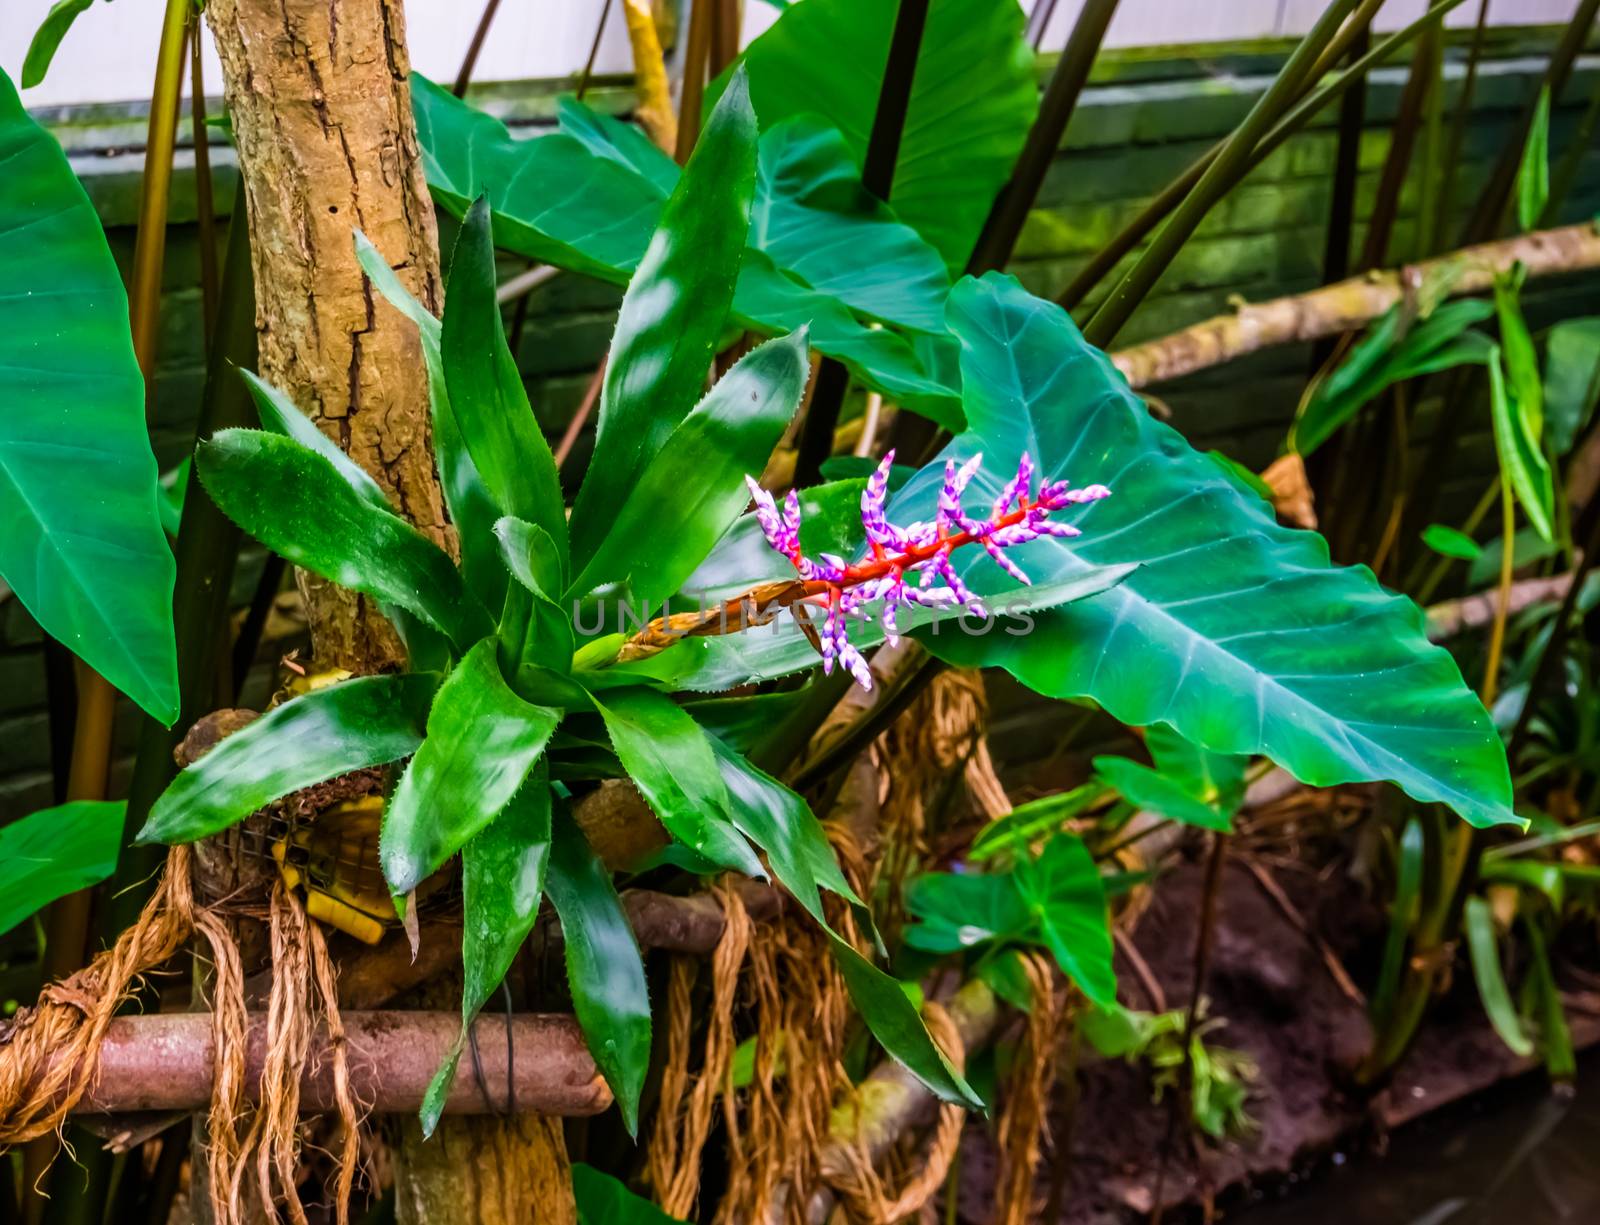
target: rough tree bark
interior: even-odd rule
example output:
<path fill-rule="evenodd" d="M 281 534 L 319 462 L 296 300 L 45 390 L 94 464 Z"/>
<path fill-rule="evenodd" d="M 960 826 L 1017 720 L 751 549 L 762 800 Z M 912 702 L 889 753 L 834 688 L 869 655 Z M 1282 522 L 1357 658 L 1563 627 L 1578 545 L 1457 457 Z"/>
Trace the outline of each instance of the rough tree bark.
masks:
<path fill-rule="evenodd" d="M 415 328 L 374 298 L 354 258 L 352 231 L 359 226 L 422 301 L 437 312 L 442 300 L 435 221 L 422 170 L 411 106 L 403 8 L 399 0 L 210 0 L 206 10 L 221 58 L 249 216 L 256 278 L 261 374 L 283 390 L 378 481 L 404 515 L 447 548 L 452 544 L 432 460 L 425 370 Z M 538 1204 L 537 1220 L 558 1225 L 576 1220 L 560 1125 L 533 1117 L 476 1119 L 446 1116 L 433 1140 L 424 1146 L 414 1127 L 402 1141 L 396 1198 L 401 1222 L 535 1220 L 518 1206 Z M 392 630 L 363 598 L 302 577 L 317 664 L 367 673 L 398 662 L 403 652 Z"/>
<path fill-rule="evenodd" d="M 412 118 L 402 7 L 397 0 L 217 0 L 206 9 L 221 58 L 251 229 L 258 312 L 260 374 L 285 392 L 378 481 L 401 511 L 433 539 L 448 543 L 448 531 L 432 460 L 426 379 L 416 329 L 375 297 L 355 261 L 352 232 L 359 227 L 394 266 L 405 285 L 436 313 L 442 302 L 437 235 Z M 399 661 L 402 652 L 392 631 L 363 597 L 302 577 L 318 664 L 367 671 Z"/>

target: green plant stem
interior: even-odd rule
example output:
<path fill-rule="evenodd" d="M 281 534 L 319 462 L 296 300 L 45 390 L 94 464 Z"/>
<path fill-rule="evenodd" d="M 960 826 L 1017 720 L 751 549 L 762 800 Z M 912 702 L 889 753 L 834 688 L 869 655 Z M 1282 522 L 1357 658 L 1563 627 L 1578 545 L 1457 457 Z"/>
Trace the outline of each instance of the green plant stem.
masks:
<path fill-rule="evenodd" d="M 241 692 L 258 653 L 266 623 L 277 595 L 282 585 L 286 564 L 278 554 L 269 554 L 264 561 L 258 581 L 232 649 L 229 670 L 231 691 L 235 694 Z"/>
<path fill-rule="evenodd" d="M 473 34 L 454 83 L 452 92 L 457 99 L 464 97 L 471 80 L 477 60 L 499 7 L 501 0 L 487 0 Z"/>
<path fill-rule="evenodd" d="M 1559 102 L 1577 56 L 1581 53 L 1600 12 L 1600 0 L 1581 0 L 1551 56 L 1540 87 L 1531 92 L 1514 131 L 1507 136 L 1489 179 L 1477 197 L 1477 204 L 1466 226 L 1462 246 L 1491 238 L 1502 228 L 1510 206 L 1523 148 L 1532 125 L 1541 89 L 1548 86 L 1553 105 Z"/>
<path fill-rule="evenodd" d="M 1441 236 L 1447 232 L 1449 211 L 1455 196 L 1457 177 L 1467 130 L 1470 125 L 1472 108 L 1489 15 L 1489 0 L 1479 0 L 1478 12 L 1468 52 L 1465 73 L 1455 112 L 1443 165 L 1443 184 L 1438 196 L 1438 206 L 1434 221 L 1434 233 Z"/>
<path fill-rule="evenodd" d="M 1484 678 L 1481 687 L 1481 696 L 1485 708 L 1492 708 L 1498 691 L 1498 680 L 1510 603 L 1510 593 L 1514 571 L 1515 503 L 1508 478 L 1503 475 L 1501 484 L 1502 530 L 1503 545 L 1499 578 L 1497 604 L 1488 644 Z"/>
<path fill-rule="evenodd" d="M 1407 77 L 1390 130 L 1390 137 L 1363 246 L 1360 268 L 1370 270 L 1386 266 L 1395 225 L 1398 219 L 1402 190 L 1411 165 L 1413 152 L 1432 81 L 1429 71 L 1428 41 L 1424 39 L 1414 48 Z M 1428 11 L 1443 10 L 1441 5 L 1432 3 Z"/>
<path fill-rule="evenodd" d="M 191 10 L 191 28 L 189 37 L 191 94 L 190 111 L 196 199 L 203 338 L 208 350 L 213 336 L 219 293 L 219 277 L 214 186 L 209 154 L 209 134 L 203 70 L 203 29 L 199 7 Z"/>
<path fill-rule="evenodd" d="M 700 129 L 707 70 L 710 55 L 717 0 L 697 0 L 691 6 L 682 80 L 675 157 L 680 165 L 685 164 L 697 141 Z"/>
<path fill-rule="evenodd" d="M 1177 1089 L 1170 1101 L 1166 1132 L 1161 1149 L 1151 1212 L 1151 1225 L 1159 1225 L 1163 1215 L 1164 1185 L 1177 1135 L 1178 1121 L 1192 1100 L 1193 1084 L 1193 1042 L 1197 1030 L 1204 984 L 1209 967 L 1222 869 L 1226 858 L 1228 836 L 1216 831 L 1211 836 L 1211 848 L 1205 871 L 1198 930 L 1195 945 L 1191 993 L 1186 1012 L 1182 1042 L 1182 1062 Z"/>
<path fill-rule="evenodd" d="M 1581 592 L 1600 555 L 1600 507 L 1591 507 L 1588 512 L 1590 523 L 1583 549 L 1572 571 L 1571 581 L 1559 607 L 1549 637 L 1529 682 L 1523 704 L 1508 739 L 1507 754 L 1514 770 L 1527 736 L 1533 713 L 1540 697 L 1560 670 L 1561 661 Z"/>
<path fill-rule="evenodd" d="M 1323 283 L 1330 284 L 1344 279 L 1349 275 L 1355 208 L 1355 195 L 1359 174 L 1360 147 L 1365 124 L 1366 88 L 1352 88 L 1345 92 L 1340 104 L 1334 177 L 1325 240 L 1322 270 Z M 1350 52 L 1352 68 L 1370 51 L 1370 29 L 1364 29 Z M 1324 341 L 1317 347 L 1312 366 L 1313 372 L 1321 368 L 1332 348 L 1332 341 Z"/>
<path fill-rule="evenodd" d="M 1406 1052 L 1424 1014 L 1433 989 L 1448 960 L 1450 939 L 1458 924 L 1465 880 L 1469 879 L 1476 843 L 1473 829 L 1462 822 L 1446 828 L 1443 823 L 1447 818 L 1434 809 L 1427 813 L 1431 823 L 1427 827 L 1438 847 L 1435 888 L 1420 916 L 1409 962 L 1411 970 L 1401 985 L 1387 1018 L 1377 1018 L 1380 1026 L 1371 1052 L 1356 1074 L 1357 1083 L 1370 1086 L 1390 1071 Z"/>
<path fill-rule="evenodd" d="M 159 340 L 160 304 L 172 176 L 184 67 L 186 37 L 192 0 L 168 0 L 163 21 L 150 106 L 136 240 L 129 286 L 130 316 L 134 348 L 146 381 L 146 416 L 154 416 L 154 370 Z"/>
<path fill-rule="evenodd" d="M 1042 99 L 1039 112 L 1010 177 L 997 196 L 965 269 L 972 276 L 1003 268 L 1008 261 L 1047 172 L 1056 155 L 1101 46 L 1107 28 L 1116 11 L 1118 0 L 1088 0 L 1078 17 Z"/>
<path fill-rule="evenodd" d="M 862 172 L 862 183 L 866 190 L 887 203 L 891 197 L 896 167 L 930 0 L 899 0 Z M 835 358 L 824 358 L 819 368 L 798 441 L 794 485 L 807 486 L 820 480 L 821 463 L 829 457 L 849 380 L 847 369 Z"/>
<path fill-rule="evenodd" d="M 1435 225 L 1440 199 L 1441 160 L 1444 143 L 1443 122 L 1444 62 L 1443 49 L 1444 33 L 1441 25 L 1435 24 L 1423 36 L 1417 47 L 1426 64 L 1427 84 L 1421 131 L 1421 147 L 1418 201 L 1413 257 L 1419 259 L 1432 255 L 1438 250 L 1438 235 L 1443 231 Z"/>
<path fill-rule="evenodd" d="M 1225 139 L 1212 147 L 1166 187 L 1115 235 L 1071 281 L 1056 300 L 1067 309 L 1072 310 L 1189 195 L 1229 142 Z M 1246 175 L 1332 101 L 1365 77 L 1366 71 L 1409 42 L 1438 17 L 1431 12 L 1384 39 L 1345 70 L 1315 90 L 1310 90 L 1264 137 L 1237 178 Z M 1350 21 L 1331 45 L 1307 80 L 1315 80 L 1320 69 L 1331 66 L 1353 46 L 1362 28 L 1358 19 Z M 1465 0 L 1446 0 L 1446 11 Z"/>
<path fill-rule="evenodd" d="M 1596 128 L 1600 123 L 1600 78 L 1597 78 L 1596 85 L 1584 113 L 1569 139 L 1567 149 L 1552 176 L 1550 192 L 1538 224 L 1540 228 L 1548 228 L 1554 221 L 1577 179 L 1585 156 L 1592 149 Z"/>
<path fill-rule="evenodd" d="M 1098 347 L 1109 348 L 1129 317 L 1150 292 L 1212 207 L 1249 169 L 1251 155 L 1275 123 L 1284 117 L 1306 82 L 1314 64 L 1335 37 L 1343 20 L 1354 9 L 1356 0 L 1335 0 L 1296 48 L 1282 70 L 1202 174 L 1193 189 L 1163 225 L 1146 251 L 1112 291 L 1083 331 L 1086 339 Z"/>
<path fill-rule="evenodd" d="M 171 750 L 189 726 L 211 708 L 221 648 L 218 627 L 226 623 L 230 586 L 240 538 L 239 530 L 218 510 L 191 469 L 177 543 L 174 621 L 179 649 L 180 716 L 171 730 L 148 718 L 142 722 L 130 789 L 125 835 L 128 839 L 142 825 L 151 805 L 176 772 Z M 255 424 L 253 406 L 239 369 L 254 369 L 256 354 L 255 309 L 248 230 L 242 196 L 230 225 L 216 331 L 209 358 L 196 435 L 203 439 L 221 429 Z M 147 892 L 137 884 L 152 877 L 165 852 L 161 847 L 127 849 L 114 880 L 117 886 L 100 931 L 108 941 L 134 920 Z"/>
<path fill-rule="evenodd" d="M 1454 559 L 1441 557 L 1436 560 L 1427 576 L 1416 589 L 1415 600 L 1419 605 L 1426 606 L 1454 563 Z M 1501 485 L 1497 480 L 1490 484 L 1459 530 L 1465 535 L 1472 535 L 1493 506 L 1500 493 Z"/>

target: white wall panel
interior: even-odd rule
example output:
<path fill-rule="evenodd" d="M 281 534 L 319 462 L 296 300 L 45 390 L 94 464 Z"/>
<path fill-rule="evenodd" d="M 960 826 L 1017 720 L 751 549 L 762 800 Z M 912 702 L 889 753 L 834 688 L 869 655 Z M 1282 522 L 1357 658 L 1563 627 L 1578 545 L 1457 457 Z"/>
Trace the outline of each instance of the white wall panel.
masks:
<path fill-rule="evenodd" d="M 81 16 L 64 41 L 46 83 L 24 94 L 29 107 L 136 100 L 148 95 L 163 5 L 162 0 L 118 0 L 97 4 Z M 1321 8 L 1321 0 L 1122 0 L 1107 36 L 1108 46 L 1193 43 L 1304 32 Z M 602 0 L 504 0 L 480 60 L 475 79 L 487 81 L 558 77 L 579 71 L 588 52 Z M 456 72 L 481 10 L 481 0 L 408 0 L 408 42 L 415 67 L 439 80 L 451 80 Z M 16 81 L 29 41 L 53 0 L 7 0 L 0 28 L 0 66 Z M 1491 0 L 1490 17 L 1495 24 L 1556 23 L 1568 18 L 1578 0 Z M 596 64 L 600 72 L 627 72 L 630 57 L 619 11 L 612 13 Z M 1058 0 L 1044 44 L 1048 50 L 1062 45 L 1084 0 Z M 1377 21 L 1381 28 L 1397 28 L 1421 12 L 1428 0 L 1388 0 Z M 779 11 L 762 0 L 746 0 L 745 37 L 753 37 L 771 24 Z M 1469 0 L 1451 14 L 1452 25 L 1470 24 L 1476 17 L 1476 0 Z M 220 68 L 207 48 L 208 92 L 216 92 Z"/>

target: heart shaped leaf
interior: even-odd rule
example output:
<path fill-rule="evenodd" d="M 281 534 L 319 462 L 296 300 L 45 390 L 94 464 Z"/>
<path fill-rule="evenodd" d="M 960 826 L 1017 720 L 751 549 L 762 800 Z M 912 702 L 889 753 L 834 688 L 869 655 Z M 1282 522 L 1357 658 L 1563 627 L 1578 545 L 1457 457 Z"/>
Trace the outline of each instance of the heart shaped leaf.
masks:
<path fill-rule="evenodd" d="M 1076 540 L 1041 539 L 1011 552 L 1036 581 L 1050 581 L 1097 566 L 1136 562 L 1140 567 L 1110 591 L 1038 616 L 1028 635 L 928 640 L 935 653 L 962 666 L 998 665 L 1049 697 L 1092 698 L 1115 717 L 1134 726 L 1162 722 L 1213 753 L 1266 755 L 1312 785 L 1382 779 L 1396 782 L 1417 800 L 1445 802 L 1475 825 L 1512 821 L 1509 771 L 1498 735 L 1449 654 L 1427 642 L 1423 615 L 1410 601 L 1384 590 L 1365 567 L 1335 567 L 1320 536 L 1276 525 L 1264 504 L 1243 492 L 1171 428 L 1153 419 L 1105 355 L 1086 344 L 1064 310 L 1029 296 L 1011 277 L 993 274 L 956 286 L 948 318 L 962 345 L 964 404 L 971 427 L 944 454 L 958 461 L 984 453 L 972 500 L 993 496 L 1025 450 L 1034 457 L 1044 478 L 1108 484 L 1113 495 L 1063 518 L 1084 530 Z M 931 517 L 942 474 L 938 463 L 909 482 L 889 507 L 896 523 Z M 981 555 L 963 562 L 975 576 L 994 567 Z"/>

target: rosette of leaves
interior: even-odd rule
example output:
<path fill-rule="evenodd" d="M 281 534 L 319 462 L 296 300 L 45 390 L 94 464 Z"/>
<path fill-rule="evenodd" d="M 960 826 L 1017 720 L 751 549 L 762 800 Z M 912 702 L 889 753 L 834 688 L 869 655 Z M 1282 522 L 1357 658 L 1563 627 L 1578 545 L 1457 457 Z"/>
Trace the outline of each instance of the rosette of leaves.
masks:
<path fill-rule="evenodd" d="M 375 600 L 407 640 L 411 671 L 352 679 L 281 704 L 184 771 L 155 805 L 140 838 L 174 843 L 212 835 L 289 792 L 359 768 L 393 766 L 379 856 L 397 901 L 459 856 L 465 914 L 463 1030 L 499 983 L 547 897 L 562 922 L 574 1009 L 631 1130 L 648 1063 L 651 1018 L 641 957 L 610 878 L 575 823 L 568 803 L 599 776 L 630 777 L 691 864 L 774 877 L 824 926 L 823 890 L 861 908 L 806 801 L 747 760 L 741 722 L 675 700 L 678 647 L 633 663 L 617 662 L 621 635 L 588 633 L 574 614 L 607 596 L 649 606 L 681 591 L 747 509 L 746 473 L 760 471 L 798 408 L 810 369 L 804 328 L 754 347 L 705 392 L 708 370 L 729 314 L 756 190 L 756 129 L 746 93 L 737 80 L 722 97 L 669 200 L 622 304 L 600 400 L 595 455 L 569 516 L 549 446 L 537 427 L 496 306 L 490 211 L 481 199 L 469 208 L 453 259 L 442 321 L 412 300 L 374 248 L 358 235 L 358 255 L 378 291 L 417 323 L 429 372 L 438 473 L 461 546 L 459 564 L 394 511 L 376 484 L 272 387 L 250 377 L 264 429 L 224 431 L 198 447 L 195 466 L 211 497 L 246 530 L 288 560 Z M 882 1046 L 946 1099 L 977 1101 L 932 1042 L 900 984 L 836 935 L 832 948 L 860 1014 Z M 801 633 L 760 636 L 731 686 L 810 666 L 817 656 Z M 422 1112 L 426 1126 L 436 1123 L 460 1048 L 441 1070 Z M 1105 588 L 1099 573 L 1045 593 L 1053 599 Z"/>

